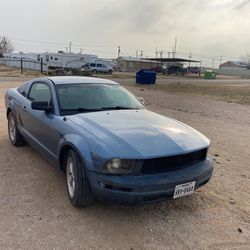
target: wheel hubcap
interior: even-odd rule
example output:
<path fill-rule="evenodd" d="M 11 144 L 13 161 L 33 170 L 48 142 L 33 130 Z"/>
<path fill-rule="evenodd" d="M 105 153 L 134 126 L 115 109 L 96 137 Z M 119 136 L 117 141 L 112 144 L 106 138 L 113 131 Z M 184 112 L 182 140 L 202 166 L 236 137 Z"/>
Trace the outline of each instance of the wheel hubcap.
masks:
<path fill-rule="evenodd" d="M 67 162 L 67 185 L 69 194 L 71 198 L 73 198 L 75 193 L 75 177 L 73 161 L 71 157 L 68 157 Z"/>
<path fill-rule="evenodd" d="M 15 121 L 13 116 L 10 117 L 9 126 L 9 132 L 11 140 L 14 141 L 16 136 L 16 130 Z"/>

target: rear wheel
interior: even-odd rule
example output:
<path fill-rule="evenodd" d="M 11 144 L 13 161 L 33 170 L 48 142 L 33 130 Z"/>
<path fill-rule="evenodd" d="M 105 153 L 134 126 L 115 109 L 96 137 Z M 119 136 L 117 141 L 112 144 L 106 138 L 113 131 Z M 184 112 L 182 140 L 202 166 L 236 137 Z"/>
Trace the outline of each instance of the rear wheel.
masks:
<path fill-rule="evenodd" d="M 86 172 L 85 168 L 79 156 L 75 151 L 71 149 L 71 150 L 68 151 L 66 158 L 66 175 L 68 194 L 70 200 L 73 206 L 80 207 L 84 207 L 92 205 L 94 201 L 94 197 L 92 193 L 91 194 L 90 186 Z"/>
<path fill-rule="evenodd" d="M 15 116 L 14 116 L 13 112 L 10 112 L 8 116 L 8 130 L 9 138 L 10 140 L 12 145 L 16 146 L 20 146 L 24 144 L 25 142 L 22 136 L 19 132 L 17 128 Z"/>

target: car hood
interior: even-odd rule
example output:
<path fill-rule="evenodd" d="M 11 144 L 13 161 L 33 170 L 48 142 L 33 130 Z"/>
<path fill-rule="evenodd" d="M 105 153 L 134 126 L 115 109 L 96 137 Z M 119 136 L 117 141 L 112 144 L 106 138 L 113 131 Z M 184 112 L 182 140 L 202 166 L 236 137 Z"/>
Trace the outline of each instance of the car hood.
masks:
<path fill-rule="evenodd" d="M 207 138 L 197 131 L 186 125 L 173 119 L 168 118 L 147 110 L 115 110 L 113 111 L 106 111 L 85 113 L 69 116 L 68 119 L 77 124 L 84 129 L 89 131 L 101 140 L 115 153 L 117 157 L 123 158 L 145 158 L 165 156 L 185 153 L 208 147 L 210 142 Z"/>

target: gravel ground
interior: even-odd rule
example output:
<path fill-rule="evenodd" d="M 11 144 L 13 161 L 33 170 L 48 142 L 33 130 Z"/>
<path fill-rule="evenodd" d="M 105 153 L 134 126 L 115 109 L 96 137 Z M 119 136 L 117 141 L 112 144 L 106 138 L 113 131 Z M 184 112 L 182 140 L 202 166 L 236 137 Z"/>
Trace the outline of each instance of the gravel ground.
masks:
<path fill-rule="evenodd" d="M 250 170 L 249 166 L 250 158 L 249 148 L 250 134 L 250 107 L 216 100 L 205 97 L 180 94 L 169 94 L 165 91 L 161 91 L 128 86 L 128 88 L 138 96 L 143 96 L 150 109 L 163 115 L 175 118 L 199 130 L 211 139 L 210 153 L 214 156 L 215 168 L 213 177 L 208 184 L 190 196 L 151 205 L 143 206 L 129 207 L 97 203 L 93 206 L 85 209 L 77 209 L 71 206 L 67 198 L 64 174 L 58 171 L 28 145 L 17 148 L 10 145 L 7 133 L 7 124 L 3 99 L 6 88 L 19 85 L 24 79 L 0 78 L 0 216 L 0 249 L 149 249 L 250 249 Z"/>

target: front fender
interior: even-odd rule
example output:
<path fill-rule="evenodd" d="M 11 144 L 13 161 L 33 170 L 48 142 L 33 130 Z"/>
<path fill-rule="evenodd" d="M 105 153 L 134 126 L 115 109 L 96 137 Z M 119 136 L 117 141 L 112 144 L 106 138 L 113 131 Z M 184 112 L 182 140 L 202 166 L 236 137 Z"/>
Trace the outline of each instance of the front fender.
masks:
<path fill-rule="evenodd" d="M 8 117 L 8 112 L 9 108 L 13 113 L 16 113 L 16 106 L 13 98 L 12 98 L 8 96 L 7 97 L 7 92 L 5 98 L 6 113 L 7 119 Z"/>
<path fill-rule="evenodd" d="M 67 134 L 60 139 L 58 146 L 58 150 L 57 154 L 59 160 L 61 151 L 64 146 L 69 146 L 76 150 L 84 163 L 87 169 L 87 170 L 91 171 L 98 172 L 102 169 L 103 165 L 110 159 L 115 158 L 117 158 L 117 155 L 102 142 L 102 141 L 91 138 L 84 138 L 80 135 L 76 134 Z"/>
<path fill-rule="evenodd" d="M 74 134 L 70 134 L 63 136 L 60 140 L 58 146 L 58 150 L 57 154 L 59 160 L 60 158 L 61 151 L 64 146 L 69 146 L 75 149 L 78 153 L 87 167 L 93 169 L 92 157 L 91 156 L 89 148 L 87 144 L 80 135 Z"/>
<path fill-rule="evenodd" d="M 17 122 L 19 122 L 18 117 L 19 119 L 18 114 L 19 110 L 18 110 L 20 106 L 20 97 L 18 92 L 16 88 L 7 90 L 5 96 L 5 101 L 6 115 L 8 119 L 8 114 L 10 109 L 14 114 L 17 120 Z"/>

